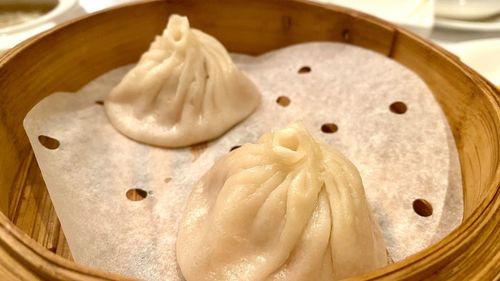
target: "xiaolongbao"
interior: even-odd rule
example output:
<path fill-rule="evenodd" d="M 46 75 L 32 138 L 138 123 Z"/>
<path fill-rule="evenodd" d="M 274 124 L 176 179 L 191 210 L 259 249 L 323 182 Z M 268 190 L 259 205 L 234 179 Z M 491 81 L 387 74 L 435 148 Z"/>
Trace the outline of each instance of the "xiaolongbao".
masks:
<path fill-rule="evenodd" d="M 365 272 L 386 265 L 387 259 L 385 244 L 378 226 L 374 220 L 367 202 L 359 173 L 353 164 L 336 150 L 314 140 L 302 125 L 294 124 L 285 129 L 263 135 L 256 144 L 246 144 L 217 161 L 195 187 L 187 204 L 179 229 L 177 243 L 177 257 L 179 266 L 186 280 L 336 280 Z"/>
<path fill-rule="evenodd" d="M 144 53 L 138 63 L 109 94 L 105 102 L 106 111 L 112 125 L 123 134 L 138 141 L 157 146 L 172 147 L 185 146 L 216 138 L 252 113 L 259 103 L 260 95 L 254 84 L 235 66 L 223 45 L 214 38 L 196 29 L 190 29 L 188 18 L 174 15 L 169 18 L 168 25 L 161 36 L 157 36 L 148 51 Z"/>

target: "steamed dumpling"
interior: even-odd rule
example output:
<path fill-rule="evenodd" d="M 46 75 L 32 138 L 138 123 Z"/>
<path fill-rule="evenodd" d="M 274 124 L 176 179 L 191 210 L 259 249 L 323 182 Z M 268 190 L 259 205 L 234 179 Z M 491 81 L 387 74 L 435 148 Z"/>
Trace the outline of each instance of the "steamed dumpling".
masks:
<path fill-rule="evenodd" d="M 235 66 L 223 45 L 214 38 L 198 30 L 190 28 L 188 18 L 174 15 L 169 20 L 167 27 L 161 36 L 157 36 L 148 51 L 144 53 L 138 63 L 109 94 L 105 102 L 106 111 L 110 121 L 115 128 L 128 137 L 147 144 L 168 147 L 181 147 L 209 140 L 219 136 L 252 113 L 259 103 L 260 95 L 254 84 Z"/>
<path fill-rule="evenodd" d="M 336 150 L 314 140 L 302 125 L 294 124 L 285 129 L 263 135 L 256 144 L 247 144 L 220 159 L 201 179 L 192 192 L 179 227 L 177 243 L 177 260 L 185 280 L 336 280 L 366 272 L 387 265 L 386 248 L 380 230 L 371 213 L 358 171 L 352 163 Z"/>

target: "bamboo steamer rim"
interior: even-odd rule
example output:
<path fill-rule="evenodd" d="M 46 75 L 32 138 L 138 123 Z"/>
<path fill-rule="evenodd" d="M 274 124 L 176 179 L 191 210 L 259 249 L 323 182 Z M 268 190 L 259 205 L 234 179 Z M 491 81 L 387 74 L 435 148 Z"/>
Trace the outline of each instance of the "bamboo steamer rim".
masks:
<path fill-rule="evenodd" d="M 436 278 L 447 276 L 457 280 L 491 278 L 500 275 L 500 235 L 494 235 L 500 232 L 500 183 L 499 152 L 496 150 L 494 171 L 491 181 L 477 207 L 469 214 L 458 228 L 434 245 L 401 261 L 375 271 L 351 279 L 355 280 L 411 279 Z M 128 278 L 75 264 L 46 250 L 15 226 L 2 212 L 0 218 L 0 257 L 6 260 L 0 264 L 0 275 L 11 276 L 15 280 L 32 280 L 36 279 L 55 280 L 133 280 Z M 397 51 L 397 40 L 401 37 L 409 38 L 430 52 L 437 53 L 467 76 L 483 94 L 483 98 L 495 109 L 493 119 L 498 140 L 500 113 L 500 97 L 496 88 L 470 68 L 461 63 L 458 58 L 434 44 L 419 38 L 396 26 L 365 14 L 336 6 L 311 3 L 301 0 L 292 0 L 290 5 L 301 7 L 310 6 L 348 15 L 354 21 L 359 21 L 391 29 L 393 38 L 387 55 L 392 58 Z M 51 34 L 60 32 L 83 21 L 90 21 L 97 15 L 113 14 L 115 11 L 156 4 L 163 1 L 165 5 L 194 5 L 195 1 L 168 1 L 154 0 L 131 4 L 127 4 L 88 15 L 45 32 L 21 44 L 0 57 L 0 70 L 10 61 L 36 43 L 42 41 Z M 345 42 L 353 40 L 343 32 L 342 36 Z M 258 0 L 258 5 L 266 5 L 264 0 Z M 360 46 L 372 48 L 361 43 Z M 245 1 L 229 1 L 233 3 Z M 285 6 L 285 2 L 277 2 Z M 221 1 L 211 1 L 221 4 Z"/>

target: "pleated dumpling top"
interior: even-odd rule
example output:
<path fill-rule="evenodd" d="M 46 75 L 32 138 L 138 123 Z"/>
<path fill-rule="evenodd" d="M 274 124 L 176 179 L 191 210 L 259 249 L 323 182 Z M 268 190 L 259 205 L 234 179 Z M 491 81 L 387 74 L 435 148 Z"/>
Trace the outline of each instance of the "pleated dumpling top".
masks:
<path fill-rule="evenodd" d="M 246 144 L 218 160 L 193 189 L 179 227 L 177 243 L 177 259 L 183 275 L 188 280 L 337 280 L 366 272 L 387 265 L 386 247 L 378 225 L 372 216 L 359 173 L 354 165 L 338 151 L 314 139 L 301 124 L 293 124 L 287 128 L 263 135 L 255 144 Z"/>
<path fill-rule="evenodd" d="M 130 138 L 151 145 L 167 147 L 183 147 L 216 138 L 251 114 L 259 104 L 260 96 L 258 89 L 234 64 L 223 45 L 210 35 L 191 28 L 187 18 L 172 14 L 162 35 L 157 37 L 140 59 L 136 66 L 131 69 L 122 80 L 110 93 L 105 102 L 105 107 L 109 120 L 116 129 Z"/>

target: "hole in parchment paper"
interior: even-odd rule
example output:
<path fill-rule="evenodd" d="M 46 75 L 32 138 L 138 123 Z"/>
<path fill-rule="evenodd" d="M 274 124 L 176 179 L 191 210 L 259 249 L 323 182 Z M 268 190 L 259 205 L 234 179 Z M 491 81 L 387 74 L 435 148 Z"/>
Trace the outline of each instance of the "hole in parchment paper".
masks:
<path fill-rule="evenodd" d="M 58 140 L 45 135 L 42 135 L 38 136 L 38 138 L 39 142 L 46 148 L 51 150 L 55 150 L 56 149 L 60 146 L 60 142 Z"/>
<path fill-rule="evenodd" d="M 234 146 L 229 150 L 232 151 L 241 147 L 241 145 L 235 145 L 237 146 Z"/>
<path fill-rule="evenodd" d="M 299 74 L 303 74 L 311 72 L 311 68 L 308 66 L 305 66 L 301 67 L 298 71 Z"/>
<path fill-rule="evenodd" d="M 286 96 L 279 96 L 276 101 L 278 104 L 284 107 L 287 107 L 291 102 L 290 98 L 289 98 Z"/>
<path fill-rule="evenodd" d="M 413 208 L 415 212 L 419 215 L 423 217 L 427 217 L 432 215 L 433 211 L 433 209 L 431 203 L 424 199 L 417 199 L 413 201 Z"/>
<path fill-rule="evenodd" d="M 398 101 L 393 103 L 392 103 L 389 108 L 390 108 L 390 111 L 396 114 L 403 114 L 407 111 L 407 107 L 406 104 L 400 101 Z"/>
<path fill-rule="evenodd" d="M 334 123 L 326 123 L 321 126 L 321 131 L 324 133 L 334 133 L 338 130 L 338 126 Z"/>
<path fill-rule="evenodd" d="M 94 104 L 100 105 L 104 105 L 104 101 L 102 100 L 98 100 L 94 102 L 96 103 Z"/>
<path fill-rule="evenodd" d="M 136 188 L 132 188 L 134 189 L 130 189 L 126 192 L 126 196 L 129 200 L 134 201 L 140 201 L 144 199 L 148 196 L 148 192 L 142 189 Z"/>

